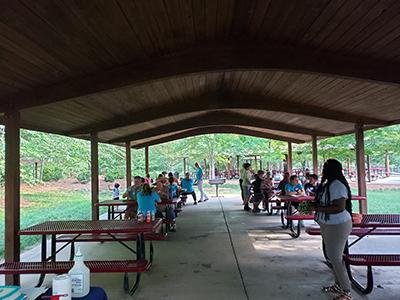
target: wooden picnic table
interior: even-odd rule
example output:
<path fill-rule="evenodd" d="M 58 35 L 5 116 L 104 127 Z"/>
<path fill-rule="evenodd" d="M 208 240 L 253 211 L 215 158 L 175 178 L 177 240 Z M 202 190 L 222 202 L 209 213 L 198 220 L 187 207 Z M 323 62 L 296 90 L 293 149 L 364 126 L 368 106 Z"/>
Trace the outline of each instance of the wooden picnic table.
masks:
<path fill-rule="evenodd" d="M 107 200 L 96 203 L 95 206 L 98 207 L 106 206 L 108 210 L 107 213 L 107 220 L 111 220 L 115 219 L 114 215 L 117 214 L 117 218 L 119 215 L 120 219 L 122 217 L 122 213 L 125 212 L 126 208 L 122 211 L 115 211 L 115 207 L 121 206 L 125 206 L 134 205 L 138 202 L 131 200 Z"/>
<path fill-rule="evenodd" d="M 162 221 L 161 219 L 157 219 L 150 223 L 140 223 L 135 220 L 97 220 L 93 221 L 89 220 L 57 221 L 48 221 L 35 225 L 29 227 L 18 232 L 18 235 L 41 235 L 41 262 L 45 262 L 50 261 L 55 262 L 57 253 L 58 253 L 75 240 L 73 239 L 57 250 L 56 247 L 56 235 L 67 234 L 76 234 L 76 238 L 83 234 L 107 234 L 114 237 L 116 242 L 117 241 L 132 252 L 135 253 L 138 261 L 145 259 L 145 244 L 144 233 L 155 232 L 161 225 Z M 118 240 L 117 234 L 137 234 L 136 243 L 136 251 L 127 245 L 122 241 Z M 51 255 L 47 257 L 47 236 L 51 235 Z M 38 285 L 41 285 L 44 279 L 45 274 L 41 274 Z M 114 261 L 110 261 L 111 266 Z M 150 250 L 152 253 L 152 244 Z M 127 276 L 125 276 L 125 281 L 127 280 Z"/>

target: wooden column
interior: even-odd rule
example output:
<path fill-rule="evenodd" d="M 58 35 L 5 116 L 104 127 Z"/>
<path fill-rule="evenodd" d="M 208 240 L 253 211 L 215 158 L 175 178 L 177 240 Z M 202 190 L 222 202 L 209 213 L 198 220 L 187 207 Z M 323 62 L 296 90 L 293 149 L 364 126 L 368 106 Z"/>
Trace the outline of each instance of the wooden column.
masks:
<path fill-rule="evenodd" d="M 349 157 L 347 160 L 347 175 L 350 176 L 351 170 L 351 160 Z"/>
<path fill-rule="evenodd" d="M 6 113 L 4 117 L 5 131 L 5 212 L 5 262 L 18 262 L 20 259 L 20 239 L 17 233 L 20 228 L 20 116 L 19 112 Z M 5 280 L 7 285 L 19 285 L 19 275 L 6 275 Z"/>
<path fill-rule="evenodd" d="M 314 174 L 318 174 L 318 153 L 317 138 L 318 137 L 314 136 L 312 138 L 312 152 L 313 168 L 313 172 Z"/>
<path fill-rule="evenodd" d="M 92 220 L 98 220 L 99 218 L 99 208 L 94 204 L 98 203 L 99 199 L 99 180 L 98 147 L 98 137 L 97 133 L 92 133 L 91 136 L 91 188 L 92 216 Z"/>
<path fill-rule="evenodd" d="M 145 149 L 145 170 L 146 176 L 149 172 L 149 146 L 146 146 Z"/>
<path fill-rule="evenodd" d="M 292 173 L 292 143 L 290 142 L 288 142 L 288 147 L 287 164 L 288 171 L 291 175 Z"/>
<path fill-rule="evenodd" d="M 131 155 L 131 142 L 126 142 L 125 146 L 126 148 L 126 186 L 127 188 L 132 185 L 132 174 Z"/>
<path fill-rule="evenodd" d="M 258 166 L 256 165 L 258 165 L 257 160 L 257 156 L 254 156 L 255 162 L 255 170 L 253 171 L 256 171 Z"/>
<path fill-rule="evenodd" d="M 365 174 L 366 176 L 365 167 L 364 142 L 364 136 L 363 125 L 359 124 L 355 125 L 356 148 L 356 159 L 357 169 L 358 191 L 359 196 L 365 196 L 367 195 Z M 366 214 L 367 212 L 367 201 L 359 201 L 359 208 L 361 213 Z"/>
<path fill-rule="evenodd" d="M 236 156 L 237 162 L 237 170 L 239 177 L 240 175 L 240 167 L 241 169 L 240 164 L 240 156 L 238 155 Z"/>
<path fill-rule="evenodd" d="M 386 175 L 385 173 L 386 176 L 390 176 L 391 171 L 390 170 L 390 160 L 389 155 L 386 151 L 385 156 L 385 171 Z"/>

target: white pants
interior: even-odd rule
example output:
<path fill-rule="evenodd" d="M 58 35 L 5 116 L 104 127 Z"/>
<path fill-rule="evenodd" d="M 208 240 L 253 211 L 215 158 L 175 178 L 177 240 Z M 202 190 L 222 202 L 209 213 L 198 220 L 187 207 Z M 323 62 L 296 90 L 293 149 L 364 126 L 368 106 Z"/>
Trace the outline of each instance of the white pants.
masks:
<path fill-rule="evenodd" d="M 204 199 L 208 199 L 208 197 L 205 193 L 203 189 L 203 180 L 198 180 L 198 184 L 197 182 L 199 193 L 200 191 L 200 201 L 203 201 Z"/>

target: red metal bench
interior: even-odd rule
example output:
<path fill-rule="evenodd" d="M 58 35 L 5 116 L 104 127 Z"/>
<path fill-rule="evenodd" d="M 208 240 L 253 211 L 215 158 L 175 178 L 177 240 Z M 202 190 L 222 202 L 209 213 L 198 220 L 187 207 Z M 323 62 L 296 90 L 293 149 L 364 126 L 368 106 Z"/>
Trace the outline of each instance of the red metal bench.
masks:
<path fill-rule="evenodd" d="M 373 277 L 372 266 L 400 266 L 400 254 L 345 254 L 344 257 L 347 267 L 348 274 L 352 282 L 362 293 L 366 294 L 370 293 L 373 289 Z M 358 281 L 354 279 L 349 265 L 367 266 L 367 283 L 366 287 L 362 286 Z"/>
<path fill-rule="evenodd" d="M 292 232 L 291 235 L 293 238 L 298 238 L 301 234 L 301 221 L 306 220 L 314 220 L 314 214 L 310 215 L 297 214 L 295 215 L 290 215 L 285 217 L 287 220 L 289 224 L 288 223 L 290 231 Z M 293 221 L 298 221 L 297 224 L 297 229 L 296 231 L 294 230 Z"/>
<path fill-rule="evenodd" d="M 130 296 L 134 293 L 138 286 L 140 281 L 140 276 L 142 272 L 146 272 L 151 268 L 151 264 L 148 260 L 142 259 L 137 260 L 120 260 L 98 261 L 85 261 L 85 265 L 89 268 L 92 273 L 120 273 L 125 272 L 124 283 L 124 287 L 125 291 L 129 291 Z M 56 262 L 13 262 L 0 264 L 0 274 L 57 274 L 66 273 L 73 267 L 74 261 L 58 261 Z M 136 273 L 136 281 L 133 287 L 129 290 L 129 280 L 126 273 Z"/>

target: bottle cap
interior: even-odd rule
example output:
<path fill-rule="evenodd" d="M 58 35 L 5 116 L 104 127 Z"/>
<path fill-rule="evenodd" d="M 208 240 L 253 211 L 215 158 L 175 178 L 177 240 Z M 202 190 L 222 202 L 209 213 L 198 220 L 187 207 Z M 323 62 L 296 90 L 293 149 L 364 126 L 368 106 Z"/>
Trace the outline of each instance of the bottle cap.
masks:
<path fill-rule="evenodd" d="M 75 256 L 81 256 L 79 257 L 83 256 L 81 252 L 80 246 L 78 246 L 76 251 Z"/>

